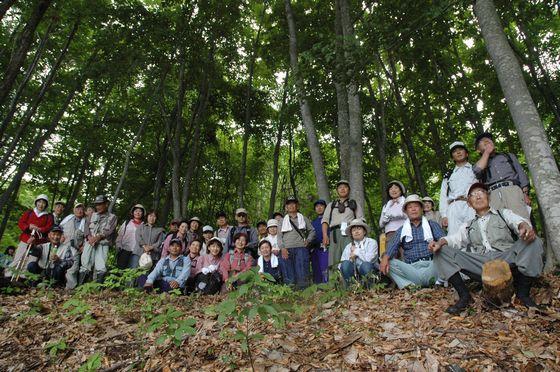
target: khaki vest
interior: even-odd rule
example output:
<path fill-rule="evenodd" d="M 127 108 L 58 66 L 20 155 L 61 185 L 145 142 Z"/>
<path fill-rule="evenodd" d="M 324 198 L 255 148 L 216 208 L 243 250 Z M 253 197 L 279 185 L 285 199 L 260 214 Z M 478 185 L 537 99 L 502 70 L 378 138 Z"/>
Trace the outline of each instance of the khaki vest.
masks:
<path fill-rule="evenodd" d="M 489 220 L 486 227 L 486 235 L 491 246 L 494 250 L 503 252 L 511 248 L 514 243 L 514 240 L 510 230 L 506 223 L 497 213 L 489 212 Z M 484 252 L 486 249 L 483 244 L 482 236 L 479 223 L 477 222 L 479 218 L 478 215 L 471 223 L 467 231 L 469 239 L 469 246 L 473 252 Z"/>

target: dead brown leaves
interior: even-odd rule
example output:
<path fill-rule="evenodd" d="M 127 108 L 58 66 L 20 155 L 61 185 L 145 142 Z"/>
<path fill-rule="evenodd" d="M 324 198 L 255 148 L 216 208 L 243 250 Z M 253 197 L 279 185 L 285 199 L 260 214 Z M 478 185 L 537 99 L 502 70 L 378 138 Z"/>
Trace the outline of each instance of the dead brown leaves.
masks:
<path fill-rule="evenodd" d="M 255 330 L 266 337 L 251 346 L 256 370 L 281 371 L 308 371 L 314 369 L 438 371 L 454 366 L 469 370 L 558 370 L 560 363 L 560 317 L 557 311 L 560 306 L 560 277 L 549 276 L 534 293 L 538 302 L 550 304 L 548 313 L 529 311 L 519 306 L 496 310 L 485 310 L 478 300 L 472 310 L 460 316 L 453 317 L 442 312 L 454 299 L 454 291 L 447 289 L 426 289 L 418 291 L 395 291 L 363 292 L 322 304 L 317 302 L 308 305 L 301 316 L 295 316 L 284 329 L 275 329 L 271 323 L 255 322 Z M 215 318 L 204 313 L 206 307 L 221 300 L 213 297 L 193 298 L 167 298 L 154 309 L 155 314 L 165 306 L 171 305 L 197 320 L 195 336 L 186 338 L 179 348 L 169 341 L 159 345 L 155 343 L 159 333 L 146 333 L 146 312 L 150 309 L 146 296 L 128 297 L 122 293 L 106 291 L 86 298 L 93 324 L 84 323 L 81 316 L 70 316 L 62 306 L 71 296 L 62 292 L 33 290 L 24 295 L 1 297 L 0 332 L 0 370 L 75 370 L 94 353 L 102 354 L 102 369 L 111 370 L 137 369 L 173 371 L 180 370 L 250 370 L 249 360 L 241 352 L 238 342 L 220 336 L 235 331 L 235 323 L 218 324 Z M 67 348 L 50 357 L 47 346 L 59 340 L 65 340 Z"/>

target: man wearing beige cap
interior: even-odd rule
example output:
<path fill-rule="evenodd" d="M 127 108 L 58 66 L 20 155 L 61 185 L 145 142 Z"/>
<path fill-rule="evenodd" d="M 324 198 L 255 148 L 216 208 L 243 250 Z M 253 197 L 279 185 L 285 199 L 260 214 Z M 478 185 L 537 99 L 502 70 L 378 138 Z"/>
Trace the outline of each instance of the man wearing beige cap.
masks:
<path fill-rule="evenodd" d="M 468 150 L 463 142 L 457 141 L 450 145 L 450 154 L 456 166 L 444 175 L 440 191 L 439 206 L 439 211 L 441 215 L 441 223 L 444 228 L 447 228 L 449 235 L 457 231 L 461 225 L 470 221 L 475 217 L 474 211 L 467 203 L 467 192 L 469 187 L 476 182 L 476 177 L 473 171 L 473 167 L 468 161 Z"/>
<path fill-rule="evenodd" d="M 246 248 L 245 248 L 255 259 L 258 258 L 258 250 L 257 245 L 258 243 L 257 230 L 249 225 L 248 218 L 248 213 L 246 209 L 242 208 L 238 208 L 235 212 L 235 218 L 238 223 L 236 227 L 232 227 L 227 238 L 226 242 L 226 246 L 228 251 L 233 251 L 235 242 L 233 238 L 236 234 L 241 233 L 245 233 L 248 237 L 248 242 Z"/>

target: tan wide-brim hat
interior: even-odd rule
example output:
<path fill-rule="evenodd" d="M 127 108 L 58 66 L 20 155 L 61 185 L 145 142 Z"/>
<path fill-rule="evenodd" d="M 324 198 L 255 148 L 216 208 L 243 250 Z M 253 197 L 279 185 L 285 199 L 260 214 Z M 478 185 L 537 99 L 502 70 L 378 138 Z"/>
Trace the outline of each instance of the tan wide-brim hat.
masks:
<path fill-rule="evenodd" d="M 363 219 L 359 218 L 351 221 L 351 222 L 347 227 L 345 231 L 346 236 L 351 236 L 351 232 L 352 228 L 358 226 L 363 227 L 366 231 L 366 236 L 370 234 L 370 230 L 369 226 Z"/>
<path fill-rule="evenodd" d="M 423 202 L 419 195 L 415 194 L 412 194 L 408 196 L 405 199 L 403 206 L 403 212 L 406 212 L 406 208 L 408 204 L 413 203 L 419 203 L 423 209 Z"/>

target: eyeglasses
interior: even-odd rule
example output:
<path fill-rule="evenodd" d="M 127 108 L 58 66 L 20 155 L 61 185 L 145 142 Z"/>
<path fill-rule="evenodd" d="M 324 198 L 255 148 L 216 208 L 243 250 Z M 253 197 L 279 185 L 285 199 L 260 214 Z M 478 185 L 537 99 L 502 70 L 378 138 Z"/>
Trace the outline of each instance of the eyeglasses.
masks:
<path fill-rule="evenodd" d="M 485 195 L 487 194 L 487 191 L 483 190 L 477 190 L 472 192 L 467 196 L 471 197 L 475 197 Z"/>

